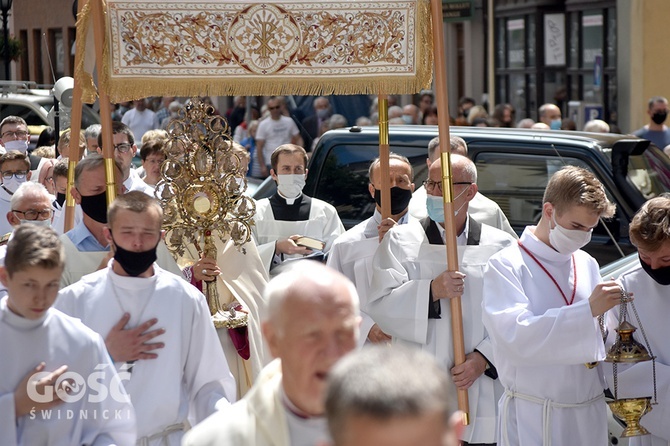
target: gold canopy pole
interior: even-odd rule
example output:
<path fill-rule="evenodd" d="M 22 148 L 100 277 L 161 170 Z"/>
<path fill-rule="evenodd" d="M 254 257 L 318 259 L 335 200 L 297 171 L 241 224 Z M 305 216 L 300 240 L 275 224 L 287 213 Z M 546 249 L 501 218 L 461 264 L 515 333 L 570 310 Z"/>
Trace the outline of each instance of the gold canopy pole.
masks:
<path fill-rule="evenodd" d="M 458 271 L 457 233 L 454 220 L 453 191 L 450 157 L 450 145 L 448 95 L 445 55 L 442 5 L 441 0 L 431 0 L 431 13 L 432 19 L 435 68 L 435 82 L 438 117 L 439 144 L 441 153 L 442 187 L 444 204 L 446 253 L 447 253 L 447 270 L 452 271 Z M 455 366 L 465 362 L 465 355 L 461 299 L 457 298 L 450 299 L 452 333 L 453 341 Z M 464 414 L 463 421 L 465 425 L 469 424 L 469 403 L 467 390 L 458 389 L 458 407 Z"/>
<path fill-rule="evenodd" d="M 82 90 L 80 82 L 75 82 L 73 90 L 72 104 L 70 126 L 70 142 L 67 184 L 66 193 L 64 230 L 69 231 L 74 225 L 74 210 L 75 202 L 71 190 L 74 186 L 74 170 L 79 159 L 81 159 L 82 155 L 79 145 L 79 135 L 81 130 L 82 110 Z M 81 1 L 78 5 L 78 16 L 82 10 L 85 2 Z"/>
<path fill-rule="evenodd" d="M 116 197 L 116 183 L 115 181 L 116 173 L 114 157 L 114 149 L 112 131 L 111 106 L 108 93 L 102 88 L 99 88 L 100 115 L 102 128 L 102 150 L 105 163 L 107 202 L 109 206 Z M 103 50 L 105 43 L 105 34 L 106 26 L 102 0 L 92 0 L 92 18 L 94 33 L 96 60 L 96 66 L 99 78 L 103 75 Z M 119 177 L 116 181 L 120 182 L 123 180 Z"/>
<path fill-rule="evenodd" d="M 381 182 L 380 186 L 381 196 L 381 209 L 382 219 L 389 218 L 391 215 L 390 190 L 389 143 L 388 108 L 388 102 L 387 95 L 379 93 L 378 98 L 379 134 L 379 147 L 380 169 Z"/>

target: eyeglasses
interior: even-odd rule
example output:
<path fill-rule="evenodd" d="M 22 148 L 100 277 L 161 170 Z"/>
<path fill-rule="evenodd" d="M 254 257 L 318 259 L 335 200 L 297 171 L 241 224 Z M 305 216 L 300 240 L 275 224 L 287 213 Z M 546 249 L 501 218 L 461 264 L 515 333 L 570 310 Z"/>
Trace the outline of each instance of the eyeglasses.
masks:
<path fill-rule="evenodd" d="M 121 153 L 126 153 L 130 150 L 132 146 L 128 143 L 120 143 L 122 144 L 114 145 L 114 149 Z"/>
<path fill-rule="evenodd" d="M 280 108 L 279 106 L 276 106 L 272 107 L 268 107 L 268 110 L 275 110 Z"/>
<path fill-rule="evenodd" d="M 27 171 L 15 171 L 17 172 L 9 171 L 4 171 L 3 173 L 2 171 L 2 176 L 4 179 L 8 179 L 8 180 L 14 177 L 19 180 L 21 180 L 25 178 L 27 174 Z"/>
<path fill-rule="evenodd" d="M 25 211 L 12 210 L 12 212 L 24 215 L 26 220 L 31 220 L 33 221 L 38 219 L 38 216 L 42 220 L 49 218 L 51 218 L 53 212 L 51 208 L 45 209 L 38 211 L 39 210 L 30 209 L 24 212 Z"/>
<path fill-rule="evenodd" d="M 16 137 L 17 139 L 21 139 L 26 137 L 29 133 L 26 131 L 7 131 L 3 133 L 2 134 L 2 138 Z"/>
<path fill-rule="evenodd" d="M 426 180 L 422 183 L 425 188 L 427 192 L 431 192 L 431 194 L 436 187 L 437 187 L 437 191 L 442 194 L 442 183 L 443 182 L 439 181 Z M 454 182 L 453 185 L 469 185 L 474 184 L 471 182 Z"/>

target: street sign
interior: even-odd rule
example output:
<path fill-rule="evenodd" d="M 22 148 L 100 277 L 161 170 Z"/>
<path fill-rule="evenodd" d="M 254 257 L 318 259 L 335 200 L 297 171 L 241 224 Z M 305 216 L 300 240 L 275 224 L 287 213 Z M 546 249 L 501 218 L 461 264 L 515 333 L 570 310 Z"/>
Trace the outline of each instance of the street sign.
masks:
<path fill-rule="evenodd" d="M 442 0 L 443 6 L 443 16 L 446 22 L 454 22 L 470 20 L 474 17 L 474 0 Z"/>
<path fill-rule="evenodd" d="M 584 104 L 584 123 L 592 120 L 597 119 L 603 120 L 604 114 L 603 106 L 600 104 Z"/>

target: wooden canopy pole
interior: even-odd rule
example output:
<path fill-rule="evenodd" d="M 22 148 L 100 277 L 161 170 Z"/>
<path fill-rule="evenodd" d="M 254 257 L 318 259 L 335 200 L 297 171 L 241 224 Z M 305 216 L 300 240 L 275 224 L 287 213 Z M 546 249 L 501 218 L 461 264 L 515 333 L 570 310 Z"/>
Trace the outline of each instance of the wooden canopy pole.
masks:
<path fill-rule="evenodd" d="M 71 191 L 74 186 L 74 172 L 77 162 L 81 159 L 83 154 L 79 146 L 79 135 L 81 131 L 82 109 L 82 89 L 80 83 L 76 82 L 74 84 L 72 102 L 70 126 L 70 143 L 68 166 L 67 188 L 66 193 L 64 230 L 66 232 L 73 228 L 74 224 L 74 210 L 75 202 L 73 197 Z M 82 10 L 85 2 L 82 1 L 78 3 L 78 16 Z"/>
<path fill-rule="evenodd" d="M 389 141 L 388 106 L 388 102 L 387 95 L 383 94 L 378 94 L 379 138 L 380 179 L 381 179 L 380 189 L 381 195 L 381 209 L 382 219 L 389 218 L 391 215 L 390 190 Z"/>
<path fill-rule="evenodd" d="M 102 88 L 98 88 L 98 92 L 100 105 L 100 114 L 102 129 L 102 150 L 105 163 L 107 202 L 109 206 L 116 197 L 116 183 L 122 181 L 122 178 L 117 178 L 115 164 L 111 114 L 112 114 L 110 99 L 106 91 Z M 105 22 L 105 18 L 102 4 L 102 0 L 90 0 L 92 3 L 92 22 L 94 31 L 94 35 L 97 73 L 100 77 L 103 72 L 103 50 L 105 43 L 105 31 L 107 28 Z"/>
<path fill-rule="evenodd" d="M 431 14 L 433 30 L 433 34 L 435 69 L 435 83 L 438 114 L 438 121 L 439 143 L 441 155 L 442 186 L 444 206 L 445 224 L 445 242 L 447 257 L 447 271 L 458 271 L 457 235 L 455 225 L 453 201 L 453 184 L 451 172 L 448 96 L 443 23 L 442 0 L 431 0 Z M 465 362 L 465 355 L 461 299 L 457 298 L 450 299 L 451 319 L 455 366 Z M 464 413 L 463 420 L 464 425 L 469 424 L 469 403 L 467 390 L 458 389 L 458 408 Z"/>

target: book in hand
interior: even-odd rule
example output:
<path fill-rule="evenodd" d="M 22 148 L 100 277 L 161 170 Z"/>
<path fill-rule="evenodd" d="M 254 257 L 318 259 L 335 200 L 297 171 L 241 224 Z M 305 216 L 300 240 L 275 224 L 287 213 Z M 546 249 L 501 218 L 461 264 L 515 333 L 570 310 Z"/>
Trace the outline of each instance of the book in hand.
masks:
<path fill-rule="evenodd" d="M 296 245 L 309 248 L 315 250 L 323 251 L 325 247 L 325 242 L 310 237 L 302 236 L 295 241 Z"/>

